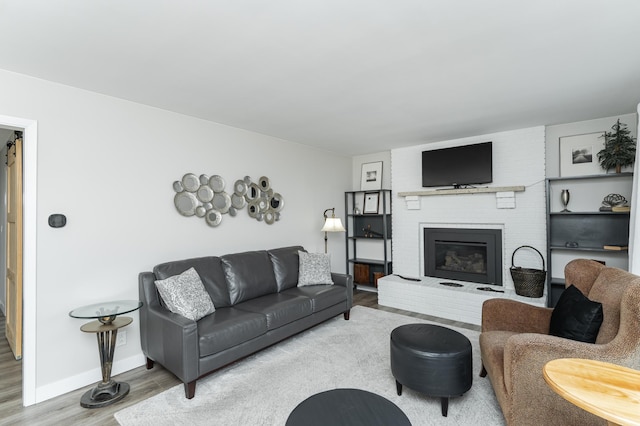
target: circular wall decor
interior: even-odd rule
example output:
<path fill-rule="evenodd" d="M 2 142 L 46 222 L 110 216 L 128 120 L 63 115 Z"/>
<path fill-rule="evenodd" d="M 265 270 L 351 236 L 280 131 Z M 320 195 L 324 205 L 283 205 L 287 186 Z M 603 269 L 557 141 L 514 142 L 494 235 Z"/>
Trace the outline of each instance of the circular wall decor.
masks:
<path fill-rule="evenodd" d="M 179 213 L 185 216 L 193 216 L 196 211 L 196 207 L 199 205 L 198 201 L 193 193 L 184 191 L 186 192 L 181 192 L 175 195 L 174 199 L 174 203 Z"/>
<path fill-rule="evenodd" d="M 264 176 L 261 176 L 258 181 L 258 185 L 262 191 L 266 191 L 269 190 L 270 186 L 270 181 L 268 177 Z"/>
<path fill-rule="evenodd" d="M 196 216 L 204 219 L 209 226 L 216 227 L 221 223 L 223 213 L 233 217 L 237 216 L 237 211 L 247 206 L 247 210 L 250 217 L 268 224 L 272 224 L 280 219 L 280 212 L 284 206 L 284 200 L 281 194 L 274 191 L 269 178 L 261 175 L 257 183 L 252 182 L 249 176 L 234 181 L 233 193 L 230 195 L 224 191 L 226 181 L 219 175 L 211 175 L 201 174 L 197 176 L 192 173 L 187 173 L 179 180 L 173 182 L 173 188 L 176 193 L 174 197 L 174 204 L 179 213 L 184 216 Z"/>
<path fill-rule="evenodd" d="M 195 174 L 191 173 L 188 173 L 183 176 L 182 180 L 182 184 L 185 190 L 189 192 L 196 192 L 200 185 L 200 183 L 199 179 Z"/>
<path fill-rule="evenodd" d="M 209 181 L 209 185 L 214 192 L 218 193 L 223 192 L 225 187 L 225 183 L 224 179 L 220 176 L 219 175 L 215 175 L 210 177 Z"/>
<path fill-rule="evenodd" d="M 219 225 L 220 224 L 222 220 L 222 213 L 214 209 L 211 210 L 207 211 L 205 214 L 205 219 L 208 225 L 215 227 Z"/>
<path fill-rule="evenodd" d="M 208 186 L 203 185 L 198 188 L 198 189 L 196 193 L 197 194 L 197 198 L 204 203 L 207 203 L 212 201 L 214 197 L 214 191 Z"/>
<path fill-rule="evenodd" d="M 228 212 L 228 211 L 231 206 L 231 199 L 229 195 L 225 192 L 221 192 L 215 194 L 212 201 L 213 208 L 223 214 Z"/>

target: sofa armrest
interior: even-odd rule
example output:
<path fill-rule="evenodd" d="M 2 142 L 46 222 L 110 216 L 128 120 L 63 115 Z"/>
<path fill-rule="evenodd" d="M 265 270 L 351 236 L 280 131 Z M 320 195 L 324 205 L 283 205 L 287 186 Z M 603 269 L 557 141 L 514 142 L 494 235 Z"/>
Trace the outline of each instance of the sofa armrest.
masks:
<path fill-rule="evenodd" d="M 510 331 L 522 333 L 537 333 L 548 334 L 549 330 L 551 315 L 554 309 L 540 307 L 517 301 L 506 299 L 495 298 L 487 300 L 483 303 L 482 310 L 482 331 Z"/>
<path fill-rule="evenodd" d="M 144 272 L 139 275 L 139 295 L 143 305 L 140 310 L 140 335 L 142 349 L 146 357 L 161 364 L 184 382 L 191 382 L 199 377 L 199 354 L 197 322 L 171 312 L 161 305 L 158 293 L 155 287 L 155 275 L 150 272 Z"/>
<path fill-rule="evenodd" d="M 353 278 L 350 274 L 334 273 L 332 271 L 331 276 L 333 281 L 335 285 L 339 285 L 345 287 L 347 295 L 347 309 L 351 309 L 353 305 Z"/>

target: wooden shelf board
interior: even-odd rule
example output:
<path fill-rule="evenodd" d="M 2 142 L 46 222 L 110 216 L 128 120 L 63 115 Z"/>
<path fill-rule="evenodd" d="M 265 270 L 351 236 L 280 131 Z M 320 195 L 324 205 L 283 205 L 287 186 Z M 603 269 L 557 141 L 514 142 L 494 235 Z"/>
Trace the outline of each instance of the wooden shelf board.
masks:
<path fill-rule="evenodd" d="M 416 191 L 398 192 L 398 196 L 402 197 L 411 196 L 426 196 L 449 195 L 471 194 L 482 193 L 512 192 L 521 192 L 525 191 L 525 186 L 521 185 L 519 186 L 489 187 L 477 188 L 446 189 L 438 190 L 426 190 Z"/>

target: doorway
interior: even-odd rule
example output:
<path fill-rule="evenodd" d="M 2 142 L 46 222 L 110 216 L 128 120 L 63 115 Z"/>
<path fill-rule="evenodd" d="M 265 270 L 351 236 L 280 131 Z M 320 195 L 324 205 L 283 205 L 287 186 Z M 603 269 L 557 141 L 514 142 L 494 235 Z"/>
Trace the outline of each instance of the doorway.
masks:
<path fill-rule="evenodd" d="M 22 232 L 23 240 L 21 268 L 23 273 L 22 318 L 22 328 L 23 332 L 22 345 L 22 405 L 27 406 L 32 405 L 38 402 L 36 391 L 36 276 L 37 263 L 36 261 L 37 197 L 37 121 L 28 119 L 0 115 L 0 129 L 23 130 L 23 186 L 22 190 L 23 198 L 22 207 L 23 228 Z"/>

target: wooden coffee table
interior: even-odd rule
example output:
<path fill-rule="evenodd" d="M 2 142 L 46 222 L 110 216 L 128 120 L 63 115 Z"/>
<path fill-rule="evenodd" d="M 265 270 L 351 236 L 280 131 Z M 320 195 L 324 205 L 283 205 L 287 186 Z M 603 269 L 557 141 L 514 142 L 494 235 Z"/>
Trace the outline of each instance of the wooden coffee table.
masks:
<path fill-rule="evenodd" d="M 286 426 L 324 426 L 328 425 L 337 426 L 343 425 L 356 426 L 360 425 L 365 426 L 411 426 L 409 419 L 395 404 L 383 397 L 370 392 L 356 389 L 335 389 L 313 395 L 300 403 L 291 413 L 286 422 Z"/>
<path fill-rule="evenodd" d="M 554 391 L 573 404 L 608 421 L 609 425 L 640 425 L 640 371 L 605 362 L 583 359 L 568 358 L 552 360 L 543 367 L 544 379 Z"/>

